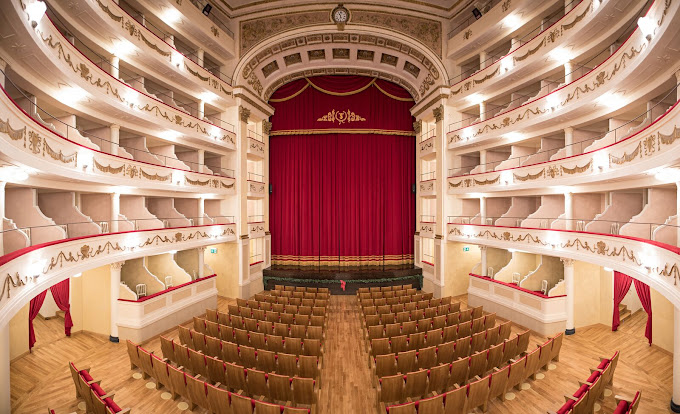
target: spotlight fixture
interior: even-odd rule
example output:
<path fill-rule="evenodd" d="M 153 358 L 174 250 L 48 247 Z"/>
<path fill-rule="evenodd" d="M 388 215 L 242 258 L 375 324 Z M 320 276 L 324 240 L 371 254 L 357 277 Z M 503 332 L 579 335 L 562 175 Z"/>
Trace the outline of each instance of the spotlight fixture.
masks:
<path fill-rule="evenodd" d="M 480 10 L 476 7 L 472 9 L 472 13 L 477 21 L 479 19 L 482 17 L 482 14 Z"/>
<path fill-rule="evenodd" d="M 208 3 L 207 2 L 202 11 L 202 12 L 205 16 L 209 16 L 210 13 L 212 9 L 212 6 Z"/>

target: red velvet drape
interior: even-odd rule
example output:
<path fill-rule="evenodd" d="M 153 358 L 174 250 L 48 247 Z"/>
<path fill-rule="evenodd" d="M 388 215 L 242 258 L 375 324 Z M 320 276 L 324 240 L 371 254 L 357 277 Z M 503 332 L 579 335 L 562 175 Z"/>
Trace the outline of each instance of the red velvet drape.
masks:
<path fill-rule="evenodd" d="M 270 181 L 273 189 L 270 198 L 270 221 L 273 263 L 291 265 L 353 266 L 412 263 L 413 258 L 413 234 L 415 230 L 415 197 L 411 190 L 415 180 L 415 141 L 409 109 L 413 103 L 405 90 L 389 82 L 358 76 L 325 76 L 295 81 L 276 90 L 270 102 L 275 107 L 270 143 Z"/>
<path fill-rule="evenodd" d="M 29 309 L 29 352 L 34 345 L 36 341 L 34 329 L 33 325 L 33 321 L 37 316 L 43 304 L 44 300 L 46 296 L 47 290 L 46 290 L 31 299 Z"/>
<path fill-rule="evenodd" d="M 648 340 L 651 346 L 652 340 L 652 312 L 650 290 L 649 286 L 640 281 L 636 279 L 634 281 L 636 291 L 643 307 L 648 316 L 645 332 L 645 336 Z"/>
<path fill-rule="evenodd" d="M 612 326 L 612 331 L 616 331 L 620 325 L 619 310 L 619 305 L 626 295 L 630 288 L 632 282 L 632 278 L 618 271 L 614 271 L 614 296 L 613 300 L 614 302 L 613 317 Z"/>
<path fill-rule="evenodd" d="M 73 324 L 70 311 L 69 288 L 69 278 L 49 288 L 51 292 L 56 304 L 59 309 L 65 312 L 65 335 L 70 336 Z"/>

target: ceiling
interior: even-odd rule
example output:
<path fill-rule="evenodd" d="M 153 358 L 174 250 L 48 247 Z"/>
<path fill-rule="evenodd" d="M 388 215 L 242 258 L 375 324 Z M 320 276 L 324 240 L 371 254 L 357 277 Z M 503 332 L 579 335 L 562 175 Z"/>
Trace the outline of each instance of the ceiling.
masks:
<path fill-rule="evenodd" d="M 349 8 L 353 5 L 372 6 L 382 6 L 392 8 L 405 9 L 435 15 L 442 18 L 450 19 L 472 4 L 474 0 L 364 0 L 325 1 L 305 0 L 214 0 L 227 16 L 234 18 L 257 12 L 261 12 L 274 11 L 299 6 L 312 5 L 316 6 L 323 5 L 334 6 L 341 3 Z"/>

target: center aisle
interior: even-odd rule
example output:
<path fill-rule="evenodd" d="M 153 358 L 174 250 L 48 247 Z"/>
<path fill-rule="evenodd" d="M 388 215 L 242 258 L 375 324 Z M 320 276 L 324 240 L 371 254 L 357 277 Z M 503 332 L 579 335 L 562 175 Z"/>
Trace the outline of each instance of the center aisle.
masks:
<path fill-rule="evenodd" d="M 365 350 L 361 331 L 360 312 L 356 296 L 352 295 L 331 295 L 328 324 L 324 346 L 324 358 L 322 372 L 322 388 L 319 400 L 319 413 L 340 414 L 348 413 L 363 414 L 375 414 L 376 392 L 371 383 L 371 372 L 368 367 L 368 357 Z"/>

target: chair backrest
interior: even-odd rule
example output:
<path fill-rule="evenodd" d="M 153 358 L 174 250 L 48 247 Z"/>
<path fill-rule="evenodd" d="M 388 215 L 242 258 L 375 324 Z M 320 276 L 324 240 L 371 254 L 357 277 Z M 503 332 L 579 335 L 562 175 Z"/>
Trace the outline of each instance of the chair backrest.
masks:
<path fill-rule="evenodd" d="M 290 377 L 271 373 L 268 376 L 269 391 L 272 399 L 282 401 L 292 401 L 292 391 L 290 385 Z"/>
<path fill-rule="evenodd" d="M 403 389 L 404 381 L 402 375 L 395 375 L 381 378 L 380 383 L 379 402 L 386 402 L 384 403 L 399 401 L 403 400 Z"/>
<path fill-rule="evenodd" d="M 136 290 L 137 297 L 139 298 L 147 295 L 147 289 L 146 284 L 137 284 L 135 288 Z"/>
<path fill-rule="evenodd" d="M 169 275 L 165 277 L 165 284 L 166 288 L 172 287 L 173 285 L 173 279 L 171 275 Z"/>
<path fill-rule="evenodd" d="M 316 394 L 314 391 L 314 379 L 308 378 L 294 377 L 292 381 L 293 395 L 293 400 L 296 405 L 304 404 L 305 405 L 311 405 L 316 404 Z"/>
<path fill-rule="evenodd" d="M 473 382 L 468 385 L 468 410 L 472 411 L 477 407 L 485 404 L 488 399 L 490 389 L 489 384 L 489 379 L 485 377 L 477 381 Z"/>

